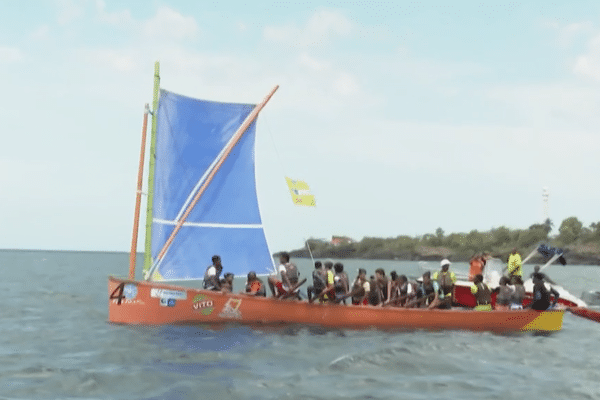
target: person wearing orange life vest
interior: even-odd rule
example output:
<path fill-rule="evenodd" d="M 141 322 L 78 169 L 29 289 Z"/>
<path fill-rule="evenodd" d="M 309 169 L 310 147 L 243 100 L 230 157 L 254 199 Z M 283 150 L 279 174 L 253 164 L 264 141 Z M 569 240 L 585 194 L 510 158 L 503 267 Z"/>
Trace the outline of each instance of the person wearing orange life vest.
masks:
<path fill-rule="evenodd" d="M 450 309 L 452 305 L 454 285 L 457 279 L 455 273 L 449 270 L 451 264 L 449 260 L 443 259 L 440 264 L 441 266 L 441 271 L 437 271 L 433 276 L 433 283 L 435 291 L 435 298 L 428 308 L 433 308 Z"/>
<path fill-rule="evenodd" d="M 255 271 L 250 271 L 247 276 L 247 281 L 245 289 L 245 293 L 249 295 L 261 296 L 265 297 L 266 295 L 265 285 L 264 285 L 262 280 L 257 277 Z"/>
<path fill-rule="evenodd" d="M 483 274 L 484 266 L 484 260 L 483 256 L 480 256 L 476 254 L 471 258 L 470 262 L 470 266 L 469 270 L 468 279 L 470 281 L 474 281 L 475 276 L 479 274 Z"/>

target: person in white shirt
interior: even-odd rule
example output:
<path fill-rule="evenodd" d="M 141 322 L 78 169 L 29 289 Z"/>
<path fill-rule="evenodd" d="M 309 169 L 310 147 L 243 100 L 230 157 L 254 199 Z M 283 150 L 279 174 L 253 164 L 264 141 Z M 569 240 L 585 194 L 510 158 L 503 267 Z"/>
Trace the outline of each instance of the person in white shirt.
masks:
<path fill-rule="evenodd" d="M 203 288 L 209 290 L 220 290 L 221 287 L 220 282 L 220 275 L 223 271 L 223 267 L 221 263 L 221 259 L 219 255 L 214 255 L 212 258 L 212 264 L 207 267 L 204 277 Z"/>

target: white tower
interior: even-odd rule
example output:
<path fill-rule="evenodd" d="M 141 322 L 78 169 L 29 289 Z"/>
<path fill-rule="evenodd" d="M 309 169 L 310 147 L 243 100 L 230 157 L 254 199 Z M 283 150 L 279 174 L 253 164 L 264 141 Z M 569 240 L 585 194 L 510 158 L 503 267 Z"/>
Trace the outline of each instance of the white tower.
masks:
<path fill-rule="evenodd" d="M 543 187 L 542 191 L 543 207 L 543 219 L 542 223 L 543 223 L 549 219 L 549 191 L 548 187 Z"/>

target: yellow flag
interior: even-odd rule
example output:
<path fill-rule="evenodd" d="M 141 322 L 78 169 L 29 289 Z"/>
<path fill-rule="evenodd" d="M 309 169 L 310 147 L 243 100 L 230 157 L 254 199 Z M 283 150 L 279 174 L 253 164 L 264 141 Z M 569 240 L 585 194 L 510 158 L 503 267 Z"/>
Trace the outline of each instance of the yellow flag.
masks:
<path fill-rule="evenodd" d="M 315 196 L 310 193 L 310 189 L 307 183 L 303 181 L 297 180 L 293 180 L 287 177 L 286 176 L 286 181 L 288 185 L 293 201 L 295 205 L 314 207 L 316 206 Z"/>

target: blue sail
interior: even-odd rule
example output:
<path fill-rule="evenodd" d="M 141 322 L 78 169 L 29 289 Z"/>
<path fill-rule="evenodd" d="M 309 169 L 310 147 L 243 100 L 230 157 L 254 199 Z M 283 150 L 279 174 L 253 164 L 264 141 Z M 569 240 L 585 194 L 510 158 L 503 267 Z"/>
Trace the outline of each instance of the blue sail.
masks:
<path fill-rule="evenodd" d="M 224 271 L 242 275 L 253 269 L 258 273 L 265 272 L 274 265 L 267 243 L 262 224 L 256 191 L 254 158 L 255 124 L 253 122 L 226 159 L 192 211 L 163 258 L 157 265 L 152 279 L 169 280 L 202 279 L 213 255 L 221 255 Z M 185 210 L 215 164 L 222 156 L 222 152 L 254 106 L 246 104 L 222 103 L 194 99 L 161 90 L 157 117 L 152 237 L 152 254 L 154 261 Z"/>

